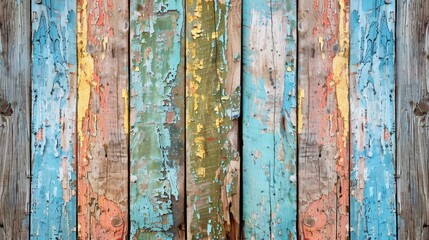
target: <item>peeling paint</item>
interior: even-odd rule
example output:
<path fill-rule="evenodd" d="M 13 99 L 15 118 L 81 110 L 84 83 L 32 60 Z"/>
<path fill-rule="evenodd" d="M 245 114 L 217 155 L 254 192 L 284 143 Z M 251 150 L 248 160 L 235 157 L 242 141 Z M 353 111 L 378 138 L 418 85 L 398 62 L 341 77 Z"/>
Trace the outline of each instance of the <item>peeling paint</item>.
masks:
<path fill-rule="evenodd" d="M 130 150 L 131 154 L 131 174 L 135 177 L 130 186 L 131 228 L 131 239 L 184 239 L 184 159 L 185 155 L 184 148 L 184 56 L 184 7 L 182 1 L 168 1 L 152 0 L 148 1 L 131 0 L 131 69 L 135 69 L 131 73 L 131 113 L 134 117 L 131 122 Z"/>
<path fill-rule="evenodd" d="M 349 68 L 348 64 L 349 54 L 349 0 L 336 1 L 328 0 L 299 1 L 299 4 L 299 67 L 298 72 L 299 92 L 299 106 L 298 125 L 300 153 L 298 170 L 299 198 L 299 239 L 349 239 L 349 196 L 349 98 Z"/>
<path fill-rule="evenodd" d="M 240 111 L 240 62 L 234 62 L 234 55 L 240 52 L 241 44 L 241 4 L 240 0 L 220 1 L 187 0 L 186 5 L 187 42 L 186 51 L 186 97 L 187 107 L 186 111 L 187 167 L 187 239 L 239 239 L 240 231 L 239 224 L 240 220 L 239 211 L 240 188 L 239 184 L 240 172 L 240 164 L 238 144 L 238 118 Z"/>
<path fill-rule="evenodd" d="M 243 204 L 244 239 L 297 239 L 296 218 L 297 213 L 296 204 L 297 190 L 296 181 L 291 181 L 296 174 L 296 108 L 297 104 L 296 93 L 296 33 L 296 1 L 252 1 L 244 0 L 243 5 L 243 99 Z"/>
<path fill-rule="evenodd" d="M 77 6 L 78 10 L 77 27 L 78 39 L 78 103 L 77 124 L 79 141 L 78 156 L 78 239 L 126 239 L 128 230 L 128 191 L 127 187 L 128 177 L 128 131 L 128 103 L 127 99 L 128 85 L 128 2 L 124 0 L 114 2 L 98 0 L 96 1 L 78 0 Z"/>
<path fill-rule="evenodd" d="M 44 2 L 40 4 L 32 4 L 33 15 L 32 24 L 32 59 L 33 63 L 32 72 L 32 169 L 31 214 L 31 227 L 30 232 L 31 238 L 40 239 L 76 239 L 76 183 L 75 162 L 76 80 L 76 1 L 64 2 Z"/>
<path fill-rule="evenodd" d="M 350 63 L 351 79 L 351 129 L 352 159 L 351 182 L 351 239 L 396 239 L 396 232 L 395 165 L 394 159 L 395 155 L 395 92 L 394 69 L 395 33 L 394 29 L 395 1 L 387 2 L 383 0 L 361 0 L 352 2 L 350 7 L 351 37 Z"/>

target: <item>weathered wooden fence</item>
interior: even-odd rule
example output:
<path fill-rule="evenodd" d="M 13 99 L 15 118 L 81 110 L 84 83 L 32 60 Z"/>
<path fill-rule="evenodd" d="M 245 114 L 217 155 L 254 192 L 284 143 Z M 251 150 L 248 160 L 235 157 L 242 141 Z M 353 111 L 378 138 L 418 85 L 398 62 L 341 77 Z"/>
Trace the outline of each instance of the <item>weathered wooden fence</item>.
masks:
<path fill-rule="evenodd" d="M 83 0 L 0 0 L 0 239 L 313 239 L 429 239 L 429 2 L 424 0 Z"/>

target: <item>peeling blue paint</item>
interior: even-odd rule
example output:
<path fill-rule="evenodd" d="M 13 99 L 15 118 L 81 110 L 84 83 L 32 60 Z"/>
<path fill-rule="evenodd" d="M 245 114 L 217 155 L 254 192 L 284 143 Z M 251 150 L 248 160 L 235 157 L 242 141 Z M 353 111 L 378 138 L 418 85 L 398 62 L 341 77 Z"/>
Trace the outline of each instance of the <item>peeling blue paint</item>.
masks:
<path fill-rule="evenodd" d="M 395 98 L 394 59 L 395 41 L 394 37 L 395 15 L 395 1 L 373 0 L 351 1 L 351 47 L 350 58 L 351 76 L 351 102 L 352 158 L 351 185 L 351 239 L 396 239 L 396 231 L 395 166 Z"/>
<path fill-rule="evenodd" d="M 32 154 L 31 213 L 31 239 L 76 239 L 76 207 L 74 158 L 75 146 L 76 74 L 76 1 L 44 1 L 40 4 L 32 3 L 33 14 L 32 33 L 32 58 L 33 62 L 32 69 L 32 125 L 31 130 Z"/>

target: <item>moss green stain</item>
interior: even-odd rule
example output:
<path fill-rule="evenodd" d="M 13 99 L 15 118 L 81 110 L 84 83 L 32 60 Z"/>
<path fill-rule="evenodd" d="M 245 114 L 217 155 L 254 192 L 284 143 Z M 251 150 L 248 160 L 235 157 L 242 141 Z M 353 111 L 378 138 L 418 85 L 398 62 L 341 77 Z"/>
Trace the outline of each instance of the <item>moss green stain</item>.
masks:
<path fill-rule="evenodd" d="M 178 237 L 174 228 L 178 225 L 173 206 L 178 203 L 183 194 L 179 185 L 183 183 L 180 173 L 184 171 L 179 166 L 180 160 L 184 154 L 183 140 L 179 138 L 183 133 L 183 126 L 177 126 L 182 120 L 183 110 L 176 103 L 182 101 L 174 93 L 176 88 L 183 86 L 182 53 L 182 46 L 183 6 L 181 1 L 149 1 L 133 0 L 131 4 L 131 90 L 130 94 L 131 120 L 130 146 L 131 150 L 130 202 L 131 237 L 135 239 L 172 239 Z"/>
<path fill-rule="evenodd" d="M 186 55 L 186 64 L 187 94 L 186 105 L 187 177 L 187 201 L 188 223 L 187 230 L 189 239 L 237 239 L 239 230 L 239 175 L 240 169 L 237 136 L 237 119 L 240 114 L 240 90 L 239 86 L 240 78 L 232 73 L 239 68 L 240 47 L 236 48 L 227 40 L 233 36 L 240 35 L 240 29 L 230 25 L 227 21 L 235 21 L 241 14 L 239 10 L 240 3 L 236 0 L 231 2 L 195 0 L 187 2 L 187 19 L 186 36 L 187 40 Z M 233 40 L 240 42 L 240 38 Z"/>

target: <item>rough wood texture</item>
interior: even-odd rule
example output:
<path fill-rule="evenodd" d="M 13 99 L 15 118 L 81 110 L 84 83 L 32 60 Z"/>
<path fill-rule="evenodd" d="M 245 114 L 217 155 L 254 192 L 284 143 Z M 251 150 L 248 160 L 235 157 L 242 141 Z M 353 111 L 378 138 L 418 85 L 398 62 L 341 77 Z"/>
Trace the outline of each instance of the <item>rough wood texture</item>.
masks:
<path fill-rule="evenodd" d="M 244 239 L 297 239 L 296 226 L 297 207 L 296 198 L 297 194 L 296 181 L 296 78 L 296 5 L 295 0 L 243 0 L 243 7 L 243 173 L 243 213 Z"/>
<path fill-rule="evenodd" d="M 32 1 L 32 100 L 32 167 L 31 222 L 31 237 L 37 239 L 76 239 L 76 190 L 75 157 L 76 77 L 76 1 L 43 1 L 40 5 Z"/>
<path fill-rule="evenodd" d="M 28 216 L 29 212 L 30 168 L 30 78 L 30 7 L 30 1 L 19 0 L 15 1 L 5 0 L 0 0 L 0 239 L 29 239 L 29 221 Z"/>
<path fill-rule="evenodd" d="M 397 34 L 396 47 L 397 99 L 397 154 L 398 160 L 397 167 L 398 221 L 398 238 L 406 240 L 420 240 L 429 239 L 429 117 L 429 2 L 424 0 L 399 0 L 397 10 Z"/>
<path fill-rule="evenodd" d="M 185 129 L 184 88 L 185 84 L 184 77 L 184 3 L 180 0 L 151 0 L 147 1 L 139 0 L 131 0 L 131 84 L 130 88 L 131 106 L 131 124 L 130 147 L 131 160 L 130 191 L 130 207 L 131 239 L 185 239 L 184 215 L 185 211 L 184 201 L 185 197 L 184 186 L 185 161 L 184 142 Z"/>
<path fill-rule="evenodd" d="M 78 239 L 127 239 L 128 225 L 128 84 L 128 41 L 129 17 L 127 0 L 114 1 L 108 0 L 78 0 L 78 60 L 79 64 L 78 73 L 78 145 Z"/>
<path fill-rule="evenodd" d="M 240 211 L 239 207 L 240 197 L 240 165 L 238 131 L 238 120 L 240 113 L 240 65 L 241 43 L 241 0 L 222 1 L 188 0 L 186 4 L 186 38 L 187 42 L 186 51 L 186 117 L 187 175 L 186 179 L 187 193 L 187 239 L 239 239 L 240 231 L 239 225 L 240 219 Z"/>
<path fill-rule="evenodd" d="M 394 42 L 395 0 L 359 0 L 351 2 L 351 43 L 350 57 L 351 85 L 351 130 L 352 136 L 351 143 L 352 153 L 350 226 L 352 239 L 396 239 L 396 233 L 395 169 L 394 161 L 395 153 L 395 128 L 394 124 L 395 114 L 394 54 L 395 46 Z"/>
<path fill-rule="evenodd" d="M 348 239 L 349 173 L 349 111 L 348 88 L 349 24 L 348 20 L 349 6 L 348 0 L 335 1 L 331 0 L 314 0 L 312 1 L 299 1 L 299 24 L 298 28 L 299 36 L 299 80 L 298 101 L 299 107 L 298 122 L 299 144 L 299 181 L 299 239 Z"/>

